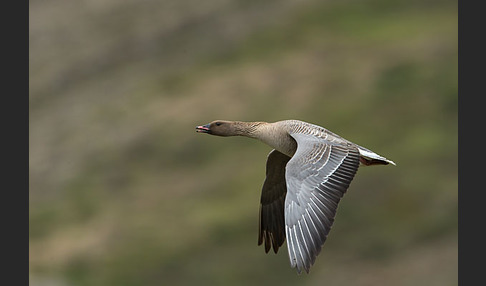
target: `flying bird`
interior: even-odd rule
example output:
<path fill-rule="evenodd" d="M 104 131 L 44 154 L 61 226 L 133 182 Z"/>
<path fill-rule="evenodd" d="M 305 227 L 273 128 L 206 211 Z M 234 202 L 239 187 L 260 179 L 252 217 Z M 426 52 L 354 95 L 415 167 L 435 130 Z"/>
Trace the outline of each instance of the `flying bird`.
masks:
<path fill-rule="evenodd" d="M 208 124 L 195 127 L 197 132 L 220 136 L 243 136 L 258 139 L 274 149 L 267 155 L 266 176 L 263 186 L 260 200 L 258 245 L 264 244 L 266 254 L 272 247 L 276 254 L 286 238 L 291 267 L 296 268 L 299 274 L 304 270 L 308 273 L 323 245 L 332 226 L 339 201 L 347 190 L 360 165 L 397 165 L 392 161 L 370 150 L 351 142 L 320 126 L 297 120 L 284 120 L 271 123 L 217 120 Z"/>

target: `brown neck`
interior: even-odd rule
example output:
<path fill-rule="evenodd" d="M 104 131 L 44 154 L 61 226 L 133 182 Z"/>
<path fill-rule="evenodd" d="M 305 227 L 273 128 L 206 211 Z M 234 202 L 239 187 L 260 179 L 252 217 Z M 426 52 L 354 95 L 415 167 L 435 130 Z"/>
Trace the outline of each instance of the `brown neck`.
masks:
<path fill-rule="evenodd" d="M 267 124 L 269 123 L 263 122 L 249 122 L 235 121 L 234 124 L 235 131 L 235 135 L 240 136 L 244 136 L 252 138 L 258 138 L 258 129 L 262 126 Z"/>

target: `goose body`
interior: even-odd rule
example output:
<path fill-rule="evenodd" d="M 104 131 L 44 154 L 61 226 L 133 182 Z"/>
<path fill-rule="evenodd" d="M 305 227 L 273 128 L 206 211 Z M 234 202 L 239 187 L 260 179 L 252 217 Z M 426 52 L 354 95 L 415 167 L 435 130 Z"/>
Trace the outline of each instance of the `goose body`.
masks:
<path fill-rule="evenodd" d="M 250 122 L 217 120 L 208 124 L 196 127 L 196 131 L 218 136 L 244 136 L 257 139 L 274 148 L 267 156 L 266 171 L 266 178 L 263 184 L 260 207 L 258 245 L 264 244 L 266 253 L 272 248 L 276 254 L 286 238 L 291 267 L 296 267 L 299 274 L 303 269 L 308 273 L 323 245 L 332 226 L 339 201 L 346 191 L 360 165 L 379 165 L 396 164 L 370 150 L 351 142 L 320 126 L 297 120 L 287 120 L 270 123 L 264 122 Z"/>

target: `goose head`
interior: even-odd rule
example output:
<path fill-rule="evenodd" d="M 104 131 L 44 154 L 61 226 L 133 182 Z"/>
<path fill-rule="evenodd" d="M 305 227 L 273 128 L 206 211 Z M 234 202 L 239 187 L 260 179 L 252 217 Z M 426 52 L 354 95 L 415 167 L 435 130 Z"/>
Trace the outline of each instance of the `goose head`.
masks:
<path fill-rule="evenodd" d="M 205 133 L 218 136 L 233 136 L 240 135 L 240 128 L 238 128 L 238 124 L 237 122 L 221 120 L 216 120 L 212 122 L 205 125 L 201 125 L 196 127 L 196 132 L 201 133 Z"/>

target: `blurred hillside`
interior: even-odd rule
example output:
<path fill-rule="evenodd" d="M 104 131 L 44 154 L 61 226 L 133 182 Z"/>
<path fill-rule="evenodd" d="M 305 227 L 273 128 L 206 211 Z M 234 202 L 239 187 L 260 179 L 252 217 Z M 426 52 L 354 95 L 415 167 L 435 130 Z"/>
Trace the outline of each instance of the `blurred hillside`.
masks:
<path fill-rule="evenodd" d="M 457 1 L 437 0 L 259 1 L 197 0 L 136 1 L 92 0 L 76 1 L 30 1 L 29 132 L 29 273 L 31 285 L 245 285 L 323 285 L 457 285 L 457 45 Z M 397 166 L 361 167 L 340 204 L 334 226 L 309 275 L 299 275 L 290 267 L 285 246 L 277 255 L 264 253 L 263 247 L 257 247 L 258 208 L 268 146 L 246 138 L 220 138 L 195 133 L 195 126 L 217 119 L 269 122 L 286 119 L 299 119 L 320 125 L 397 162 Z"/>

